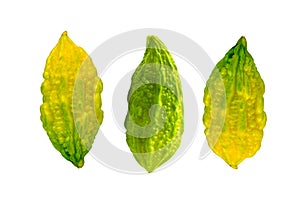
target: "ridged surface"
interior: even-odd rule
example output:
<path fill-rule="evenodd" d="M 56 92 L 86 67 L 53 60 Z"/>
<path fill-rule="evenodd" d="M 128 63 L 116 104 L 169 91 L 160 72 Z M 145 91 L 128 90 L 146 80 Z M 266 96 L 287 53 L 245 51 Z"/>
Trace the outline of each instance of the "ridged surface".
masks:
<path fill-rule="evenodd" d="M 263 95 L 265 91 L 264 83 L 257 69 L 253 59 L 247 50 L 246 38 L 241 37 L 235 46 L 229 50 L 223 59 L 217 64 L 209 78 L 205 90 L 204 95 L 205 113 L 204 111 L 203 121 L 206 128 L 205 132 L 208 143 L 212 150 L 233 168 L 237 168 L 240 163 L 246 158 L 251 157 L 259 150 L 263 136 L 263 129 L 266 123 L 266 115 L 264 111 L 264 100 Z"/>
<path fill-rule="evenodd" d="M 149 172 L 153 171 L 172 157 L 179 147 L 181 142 L 181 138 L 183 131 L 183 102 L 181 84 L 179 75 L 176 66 L 172 57 L 165 46 L 157 36 L 148 36 L 146 50 L 142 61 L 132 76 L 131 86 L 128 95 L 128 111 L 125 122 L 127 143 L 137 162 Z"/>
<path fill-rule="evenodd" d="M 101 99 L 102 83 L 100 78 L 98 77 L 96 69 L 91 59 L 88 55 L 82 48 L 75 45 L 71 39 L 67 36 L 67 32 L 64 32 L 56 45 L 51 52 L 47 60 L 43 76 L 45 80 L 42 84 L 41 89 L 43 96 L 43 103 L 40 108 L 41 114 L 41 120 L 46 131 L 54 147 L 68 160 L 72 162 L 75 166 L 81 168 L 84 164 L 84 157 L 90 149 L 103 118 L 103 112 L 101 108 L 102 103 Z"/>

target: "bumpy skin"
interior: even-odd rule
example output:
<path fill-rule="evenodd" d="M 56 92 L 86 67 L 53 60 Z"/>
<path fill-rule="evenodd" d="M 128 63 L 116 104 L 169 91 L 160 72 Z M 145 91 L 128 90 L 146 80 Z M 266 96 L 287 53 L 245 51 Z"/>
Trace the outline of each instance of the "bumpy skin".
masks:
<path fill-rule="evenodd" d="M 128 111 L 125 122 L 127 143 L 137 162 L 149 172 L 153 171 L 172 157 L 179 147 L 181 143 L 181 137 L 184 129 L 183 114 L 183 104 L 182 91 L 180 79 L 174 60 L 164 44 L 155 36 L 148 36 L 146 50 L 142 61 L 134 73 L 131 80 L 131 86 L 128 95 Z"/>
<path fill-rule="evenodd" d="M 71 39 L 67 36 L 67 32 L 64 32 L 47 59 L 43 76 L 45 80 L 42 84 L 41 89 L 43 96 L 43 103 L 40 108 L 41 114 L 41 120 L 50 140 L 56 149 L 68 160 L 72 162 L 78 169 L 84 165 L 84 157 L 90 149 L 103 119 L 103 112 L 101 108 L 102 103 L 101 99 L 102 83 L 101 79 L 98 77 L 96 69 L 87 53 L 82 48 L 75 45 Z"/>
<path fill-rule="evenodd" d="M 217 64 L 209 78 L 205 89 L 204 98 L 205 109 L 203 121 L 206 128 L 205 132 L 208 143 L 212 150 L 233 168 L 237 168 L 240 163 L 246 158 L 251 157 L 259 150 L 263 136 L 263 129 L 266 123 L 266 115 L 264 111 L 264 100 L 263 96 L 265 89 L 264 83 L 257 69 L 253 59 L 247 50 L 247 46 L 245 37 L 241 37 L 235 46 L 229 50 L 223 59 Z"/>

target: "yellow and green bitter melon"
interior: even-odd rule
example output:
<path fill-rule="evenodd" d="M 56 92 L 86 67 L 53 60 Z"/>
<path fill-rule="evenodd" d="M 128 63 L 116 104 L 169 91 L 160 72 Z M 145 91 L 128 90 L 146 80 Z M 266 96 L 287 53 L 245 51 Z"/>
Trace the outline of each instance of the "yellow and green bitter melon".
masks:
<path fill-rule="evenodd" d="M 128 112 L 125 120 L 126 134 L 126 141 L 137 162 L 150 173 L 167 161 L 175 154 L 181 143 L 181 139 L 184 128 L 184 121 L 182 89 L 179 75 L 174 61 L 165 44 L 156 36 L 148 36 L 146 48 L 143 59 L 135 71 L 131 79 L 131 86 L 128 95 Z"/>
<path fill-rule="evenodd" d="M 252 57 L 247 49 L 247 43 L 245 37 L 241 37 L 235 46 L 230 49 L 223 58 L 217 64 L 213 70 L 206 84 L 203 101 L 205 105 L 203 120 L 205 127 L 205 133 L 207 141 L 211 149 L 227 163 L 233 168 L 237 169 L 238 165 L 245 159 L 253 156 L 259 150 L 263 136 L 263 129 L 265 126 L 267 117 L 264 111 L 264 100 L 263 95 L 265 91 L 265 86 Z"/>
<path fill-rule="evenodd" d="M 51 52 L 47 59 L 43 75 L 44 79 L 41 87 L 41 91 L 43 95 L 43 103 L 40 108 L 41 114 L 41 120 L 49 138 L 55 148 L 60 152 L 63 157 L 73 163 L 76 167 L 81 168 L 84 164 L 84 158 L 90 149 L 103 119 L 103 111 L 101 110 L 102 100 L 101 102 L 102 83 L 101 79 L 97 76 L 97 71 L 90 57 L 82 48 L 77 46 L 68 36 L 66 31 L 61 36 L 58 42 Z"/>

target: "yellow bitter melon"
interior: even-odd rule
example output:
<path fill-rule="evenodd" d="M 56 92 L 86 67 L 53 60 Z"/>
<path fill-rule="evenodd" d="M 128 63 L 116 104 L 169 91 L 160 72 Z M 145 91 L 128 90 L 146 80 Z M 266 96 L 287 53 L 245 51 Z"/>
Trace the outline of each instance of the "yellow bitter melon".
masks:
<path fill-rule="evenodd" d="M 146 50 L 142 61 L 135 71 L 131 79 L 131 86 L 128 95 L 128 111 L 125 122 L 127 143 L 137 162 L 150 173 L 160 166 L 172 157 L 179 147 L 181 143 L 181 139 L 183 131 L 183 101 L 181 83 L 177 68 L 173 59 L 167 48 L 159 38 L 155 36 L 148 36 L 147 41 Z"/>
<path fill-rule="evenodd" d="M 84 164 L 84 157 L 90 149 L 103 119 L 103 111 L 101 110 L 102 100 L 101 102 L 102 83 L 101 79 L 97 76 L 97 71 L 89 55 L 80 47 L 75 45 L 65 31 L 60 38 L 57 44 L 53 49 L 47 59 L 43 75 L 44 81 L 41 87 L 41 91 L 43 95 L 43 103 L 40 108 L 41 114 L 41 120 L 50 140 L 55 148 L 61 153 L 63 157 L 72 162 L 76 167 L 81 168 Z"/>
<path fill-rule="evenodd" d="M 263 129 L 266 123 L 266 115 L 264 111 L 264 100 L 263 95 L 265 91 L 265 86 L 252 57 L 247 50 L 247 45 L 245 37 L 241 37 L 235 46 L 230 49 L 222 60 L 218 62 L 216 66 L 213 70 L 206 84 L 203 101 L 205 105 L 205 109 L 203 117 L 203 121 L 206 128 L 205 133 L 210 148 L 227 163 L 235 169 L 245 158 L 251 157 L 259 150 L 263 136 Z"/>

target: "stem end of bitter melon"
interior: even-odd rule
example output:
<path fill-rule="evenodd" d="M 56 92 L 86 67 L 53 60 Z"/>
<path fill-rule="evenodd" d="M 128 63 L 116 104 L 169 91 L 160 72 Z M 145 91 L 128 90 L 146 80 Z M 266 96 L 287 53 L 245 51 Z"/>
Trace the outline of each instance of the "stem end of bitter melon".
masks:
<path fill-rule="evenodd" d="M 64 31 L 62 34 L 62 36 L 67 36 L 67 31 Z"/>
<path fill-rule="evenodd" d="M 157 36 L 153 35 L 148 35 L 146 41 L 146 48 L 149 48 L 162 49 L 166 50 L 168 48 L 165 45 Z"/>
<path fill-rule="evenodd" d="M 245 37 L 246 36 L 242 36 L 238 41 L 237 44 L 239 44 L 247 48 L 247 41 Z"/>
<path fill-rule="evenodd" d="M 148 42 L 152 42 L 156 40 L 159 40 L 157 36 L 153 35 L 148 35 L 146 41 Z"/>

